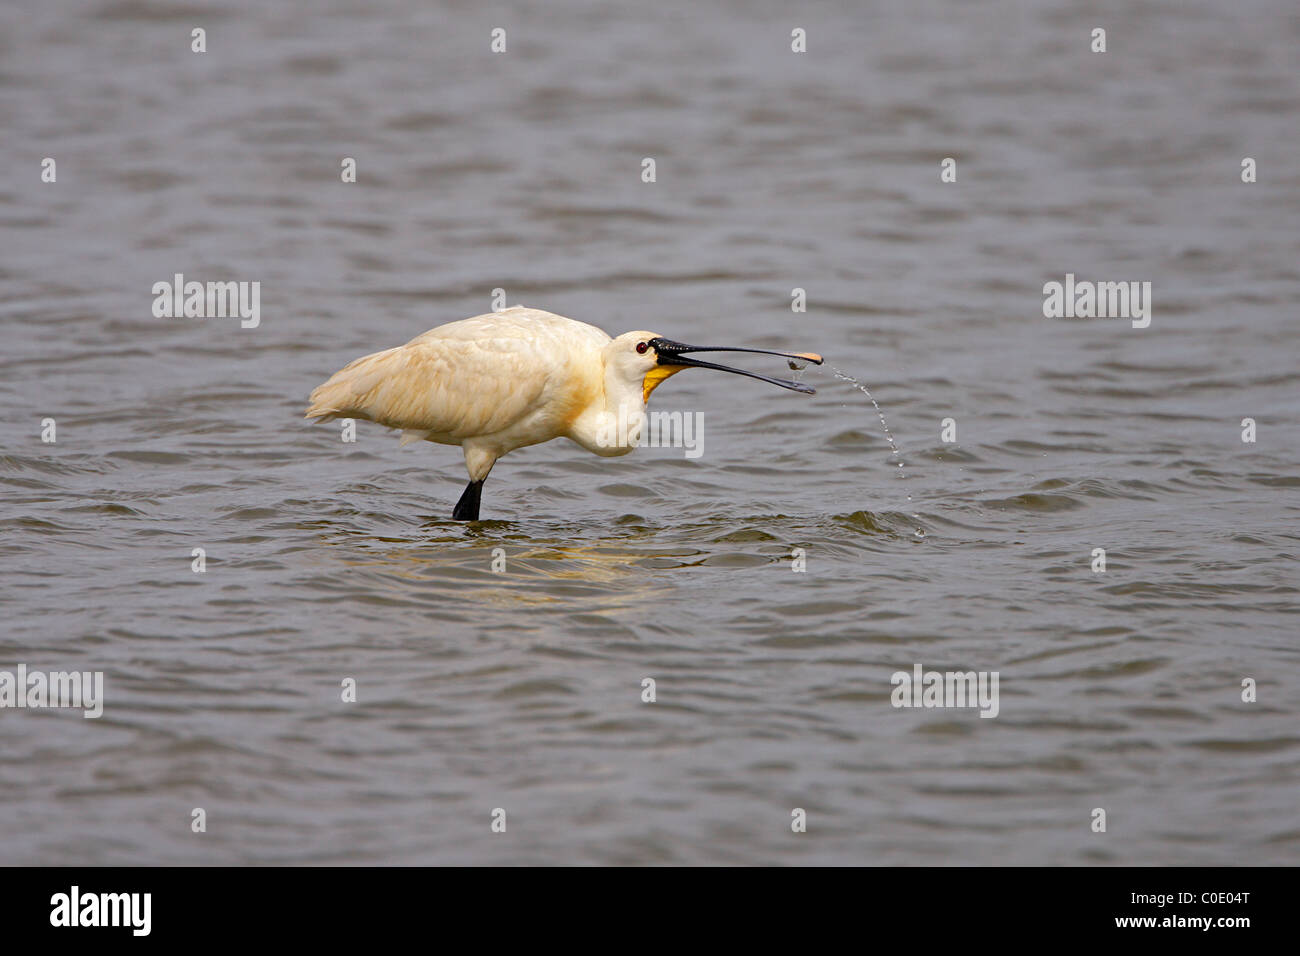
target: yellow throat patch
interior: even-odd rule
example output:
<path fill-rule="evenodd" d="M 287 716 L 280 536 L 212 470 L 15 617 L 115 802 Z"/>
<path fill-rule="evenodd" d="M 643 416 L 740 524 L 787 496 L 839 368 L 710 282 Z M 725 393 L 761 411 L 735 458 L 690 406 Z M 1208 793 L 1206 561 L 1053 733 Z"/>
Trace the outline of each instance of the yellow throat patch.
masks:
<path fill-rule="evenodd" d="M 648 402 L 651 393 L 665 380 L 688 366 L 667 366 L 657 365 L 646 373 L 643 382 L 643 400 Z"/>

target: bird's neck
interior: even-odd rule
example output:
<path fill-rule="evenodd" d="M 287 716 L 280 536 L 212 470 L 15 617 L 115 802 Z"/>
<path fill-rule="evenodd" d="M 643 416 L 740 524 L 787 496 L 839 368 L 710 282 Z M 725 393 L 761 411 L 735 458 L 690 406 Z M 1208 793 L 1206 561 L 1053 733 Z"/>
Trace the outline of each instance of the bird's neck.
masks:
<path fill-rule="evenodd" d="M 623 455 L 635 447 L 644 426 L 646 404 L 642 388 L 639 384 L 629 382 L 606 373 L 601 400 L 592 403 L 575 421 L 569 436 L 585 449 L 599 455 L 609 457 Z"/>

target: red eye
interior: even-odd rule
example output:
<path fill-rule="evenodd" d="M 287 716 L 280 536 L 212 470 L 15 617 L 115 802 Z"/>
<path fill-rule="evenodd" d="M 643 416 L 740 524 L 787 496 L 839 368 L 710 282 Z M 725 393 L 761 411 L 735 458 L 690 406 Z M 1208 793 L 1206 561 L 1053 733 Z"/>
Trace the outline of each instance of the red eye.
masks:
<path fill-rule="evenodd" d="M 636 345 L 636 349 L 637 353 L 642 354 L 646 352 L 648 348 L 648 344 L 645 342 L 641 342 Z"/>

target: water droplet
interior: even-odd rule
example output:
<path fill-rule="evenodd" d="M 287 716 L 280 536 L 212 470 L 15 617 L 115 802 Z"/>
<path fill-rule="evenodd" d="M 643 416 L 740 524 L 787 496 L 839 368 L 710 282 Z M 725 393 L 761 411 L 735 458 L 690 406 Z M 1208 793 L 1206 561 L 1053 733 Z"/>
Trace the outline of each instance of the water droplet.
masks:
<path fill-rule="evenodd" d="M 870 401 L 875 409 L 892 454 L 896 461 L 899 469 L 899 477 L 905 479 L 906 475 L 902 470 L 904 466 L 900 451 L 879 405 L 865 384 L 832 366 L 828 369 L 839 379 L 853 385 L 863 392 Z M 919 537 L 925 537 L 924 532 L 918 528 L 914 533 Z M 908 494 L 908 501 L 912 501 L 912 496 Z M 913 518 L 920 518 L 915 513 Z"/>

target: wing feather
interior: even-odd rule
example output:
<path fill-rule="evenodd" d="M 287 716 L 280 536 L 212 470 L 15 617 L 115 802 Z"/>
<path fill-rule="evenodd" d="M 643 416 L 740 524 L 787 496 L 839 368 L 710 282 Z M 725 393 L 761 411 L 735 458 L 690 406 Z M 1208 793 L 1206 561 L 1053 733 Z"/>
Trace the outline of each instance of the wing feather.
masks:
<path fill-rule="evenodd" d="M 497 433 L 550 405 L 552 399 L 562 396 L 575 362 L 592 360 L 588 350 L 601 348 L 610 338 L 596 328 L 536 310 L 513 309 L 439 326 L 403 345 L 355 359 L 312 392 L 306 417 L 326 421 L 337 418 L 361 418 L 414 434 L 403 442 L 421 437 L 455 441 Z"/>

